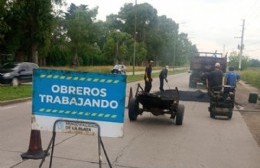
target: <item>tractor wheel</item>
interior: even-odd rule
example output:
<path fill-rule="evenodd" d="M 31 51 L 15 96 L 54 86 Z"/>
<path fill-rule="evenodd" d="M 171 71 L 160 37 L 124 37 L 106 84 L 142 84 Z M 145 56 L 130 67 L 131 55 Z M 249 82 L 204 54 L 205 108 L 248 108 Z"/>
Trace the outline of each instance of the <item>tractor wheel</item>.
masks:
<path fill-rule="evenodd" d="M 176 116 L 176 125 L 182 125 L 183 121 L 185 107 L 183 106 L 185 105 L 179 104 L 177 109 Z"/>
<path fill-rule="evenodd" d="M 137 103 L 136 98 L 131 98 L 129 102 L 128 114 L 130 121 L 135 121 L 137 118 L 139 108 L 138 101 Z"/>
<path fill-rule="evenodd" d="M 210 117 L 214 119 L 215 117 L 215 113 L 211 111 L 210 113 Z"/>
<path fill-rule="evenodd" d="M 214 119 L 215 119 L 215 113 L 216 109 L 213 107 L 211 107 L 210 110 L 210 117 Z"/>
<path fill-rule="evenodd" d="M 229 120 L 231 119 L 233 114 L 233 110 L 231 108 L 227 116 Z"/>

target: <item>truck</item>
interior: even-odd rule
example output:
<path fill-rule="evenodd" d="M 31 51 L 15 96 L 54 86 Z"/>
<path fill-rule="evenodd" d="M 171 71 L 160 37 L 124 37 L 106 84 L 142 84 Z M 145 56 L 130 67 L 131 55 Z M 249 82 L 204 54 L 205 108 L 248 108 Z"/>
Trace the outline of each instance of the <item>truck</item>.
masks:
<path fill-rule="evenodd" d="M 226 72 L 227 64 L 227 53 L 225 56 L 221 53 L 213 52 L 197 52 L 192 58 L 191 60 L 190 67 L 189 87 L 192 88 L 196 88 L 200 85 L 205 87 L 206 83 L 206 79 L 207 73 L 208 73 L 214 70 L 216 61 L 217 62 L 220 63 L 221 67 L 221 69 L 223 72 L 224 73 Z"/>

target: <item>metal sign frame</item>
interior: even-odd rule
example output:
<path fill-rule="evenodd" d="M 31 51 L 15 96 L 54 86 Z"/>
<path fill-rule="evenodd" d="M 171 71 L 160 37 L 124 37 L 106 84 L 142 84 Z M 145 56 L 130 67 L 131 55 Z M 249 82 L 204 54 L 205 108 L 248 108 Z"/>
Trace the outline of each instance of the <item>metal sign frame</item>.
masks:
<path fill-rule="evenodd" d="M 45 149 L 45 153 L 48 153 L 51 147 L 50 161 L 49 164 L 49 168 L 53 167 L 52 166 L 53 155 L 54 151 L 56 135 L 56 128 L 58 123 L 65 122 L 72 122 L 76 123 L 85 124 L 94 125 L 97 129 L 98 147 L 98 151 L 99 159 L 98 157 L 99 163 L 99 168 L 103 167 L 102 166 L 101 153 L 101 147 L 102 147 L 107 160 L 110 168 L 112 168 L 112 166 L 110 162 L 103 144 L 100 134 L 100 128 L 99 124 L 95 123 L 96 122 L 92 122 L 77 120 L 73 120 L 59 119 L 55 121 L 53 127 L 52 137 L 46 150 Z M 46 154 L 45 156 L 42 160 L 39 166 L 41 168 L 45 160 Z M 65 131 L 64 133 L 66 133 Z"/>

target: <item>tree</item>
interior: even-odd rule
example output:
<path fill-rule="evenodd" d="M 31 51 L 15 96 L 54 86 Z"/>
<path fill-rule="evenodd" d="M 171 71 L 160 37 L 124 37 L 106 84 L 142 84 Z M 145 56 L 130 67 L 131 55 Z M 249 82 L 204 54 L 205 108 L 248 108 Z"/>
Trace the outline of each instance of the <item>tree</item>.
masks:
<path fill-rule="evenodd" d="M 62 4 L 63 0 L 30 1 L 26 0 L 12 1 L 4 1 L 4 3 L 0 3 L 0 9 L 4 9 L 0 16 L 0 42 L 1 44 L 0 53 L 10 53 L 16 55 L 17 60 L 38 62 L 38 54 L 39 56 L 40 64 L 65 65 L 72 63 L 75 65 L 98 65 L 111 64 L 119 62 L 127 64 L 133 64 L 133 59 L 135 55 L 135 65 L 141 65 L 146 59 L 154 59 L 160 65 L 176 65 L 183 65 L 197 48 L 188 39 L 188 35 L 179 34 L 178 29 L 178 25 L 175 21 L 164 16 L 157 16 L 157 10 L 147 3 L 135 5 L 132 3 L 125 4 L 118 14 L 112 14 L 108 16 L 106 21 L 96 21 L 96 16 L 98 11 L 98 7 L 91 9 L 86 5 L 80 5 L 78 6 L 72 3 L 64 15 L 54 10 L 53 6 L 56 4 Z"/>
<path fill-rule="evenodd" d="M 231 53 L 229 57 L 229 61 L 228 66 L 230 67 L 234 67 L 234 69 L 238 70 L 239 68 L 239 55 L 238 53 L 234 51 L 234 52 Z M 248 68 L 249 57 L 245 56 L 242 56 L 241 61 L 241 70 L 244 70 Z"/>
<path fill-rule="evenodd" d="M 69 8 L 65 18 L 66 20 L 66 24 L 67 35 L 69 39 L 69 43 L 73 54 L 72 59 L 72 65 L 79 65 L 79 56 L 83 62 L 83 60 L 87 61 L 84 57 L 88 57 L 87 53 L 85 56 L 85 54 L 90 47 L 94 45 L 97 40 L 97 35 L 95 35 L 94 31 L 96 28 L 94 23 L 93 25 L 93 19 L 94 21 L 97 13 L 97 8 L 90 10 L 88 9 L 87 5 L 83 5 L 77 6 L 75 4 L 71 4 Z M 77 54 L 81 54 L 80 56 Z"/>
<path fill-rule="evenodd" d="M 133 42 L 133 40 L 130 34 L 127 33 L 114 30 L 114 31 L 111 32 L 107 34 L 107 40 L 104 46 L 104 55 L 107 60 L 108 65 L 109 64 L 113 64 L 122 63 L 128 62 L 129 57 L 131 57 L 131 49 Z"/>
<path fill-rule="evenodd" d="M 157 16 L 157 10 L 147 3 L 140 4 L 134 5 L 132 3 L 128 3 L 123 6 L 118 14 L 119 15 L 111 15 L 107 17 L 107 21 L 109 21 L 110 28 L 118 29 L 122 32 L 127 32 L 128 34 L 132 34 L 133 39 L 135 39 L 138 46 L 136 52 L 136 58 L 142 58 L 143 60 L 136 59 L 138 65 L 146 59 L 154 59 L 157 63 L 164 64 L 175 64 L 177 60 L 179 64 L 184 64 L 190 56 L 191 50 L 196 50 L 196 46 L 192 46 L 191 42 L 188 39 L 188 35 L 180 37 L 178 30 L 178 24 L 171 19 L 164 16 Z M 139 54 L 146 54 L 145 56 L 139 57 Z M 138 47 L 143 47 L 142 49 Z"/>
<path fill-rule="evenodd" d="M 71 52 L 69 49 L 69 42 L 66 34 L 65 25 L 65 20 L 63 16 L 64 12 L 61 10 L 57 10 L 54 14 L 55 16 L 53 24 L 54 29 L 53 29 L 51 37 L 51 45 L 48 52 L 46 60 L 46 64 L 49 65 L 62 66 L 67 65 L 71 62 L 70 58 Z"/>
<path fill-rule="evenodd" d="M 38 63 L 38 58 L 37 54 L 39 50 L 44 51 L 50 44 L 53 16 L 52 13 L 52 0 L 40 1 L 36 1 L 20 0 L 18 1 L 8 1 L 8 7 L 7 14 L 5 18 L 5 21 L 10 28 L 10 30 L 6 33 L 4 38 L 5 44 L 4 50 L 15 54 L 17 59 L 35 62 Z M 55 0 L 54 3 L 61 3 L 61 0 Z"/>
<path fill-rule="evenodd" d="M 3 40 L 6 32 L 8 31 L 9 27 L 4 19 L 6 17 L 7 13 L 8 4 L 6 4 L 6 0 L 1 0 L 0 3 L 0 12 L 1 10 L 0 15 L 0 44 L 3 44 L 4 43 Z"/>
<path fill-rule="evenodd" d="M 196 47 L 192 46 L 192 44 L 189 40 L 188 38 L 188 34 L 182 33 L 180 35 L 179 33 L 178 40 L 178 44 L 176 50 L 176 65 L 183 65 L 188 62 L 188 61 L 190 57 L 191 52 L 197 52 Z"/>
<path fill-rule="evenodd" d="M 149 49 L 153 49 L 153 47 L 147 45 L 149 36 L 151 36 L 150 33 L 154 32 L 153 30 L 157 24 L 157 10 L 153 8 L 150 4 L 146 3 L 136 5 L 136 6 L 131 3 L 127 4 L 125 4 L 121 9 L 118 15 L 118 20 L 122 22 L 122 24 L 117 24 L 123 26 L 118 29 L 129 34 L 132 34 L 132 36 L 136 41 L 138 43 L 143 43 L 143 45 L 139 45 L 139 47 L 141 46 L 145 46 L 147 50 L 147 52 L 146 59 L 151 58 L 155 58 L 157 54 L 153 50 L 149 50 Z M 136 56 L 138 57 L 139 52 L 136 52 Z"/>
<path fill-rule="evenodd" d="M 260 61 L 257 59 L 250 59 L 249 62 L 249 67 L 260 67 Z"/>
<path fill-rule="evenodd" d="M 152 45 L 154 42 L 154 46 L 157 46 L 157 60 L 160 60 L 160 63 L 163 65 L 173 65 L 176 61 L 176 51 L 178 44 L 178 26 L 176 22 L 169 18 L 168 18 L 164 15 L 159 17 L 158 18 L 158 25 L 156 28 L 154 33 L 153 34 L 153 39 L 151 39 L 149 40 Z"/>

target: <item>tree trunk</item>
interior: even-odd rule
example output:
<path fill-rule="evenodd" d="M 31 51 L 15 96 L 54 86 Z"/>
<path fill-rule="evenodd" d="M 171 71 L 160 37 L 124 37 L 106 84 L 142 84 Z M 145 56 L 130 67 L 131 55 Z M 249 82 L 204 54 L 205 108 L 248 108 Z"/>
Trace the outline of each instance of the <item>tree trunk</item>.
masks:
<path fill-rule="evenodd" d="M 36 44 L 32 44 L 31 51 L 31 57 L 32 55 L 31 59 L 33 59 L 31 61 L 37 64 L 38 64 L 38 54 L 37 45 Z"/>

